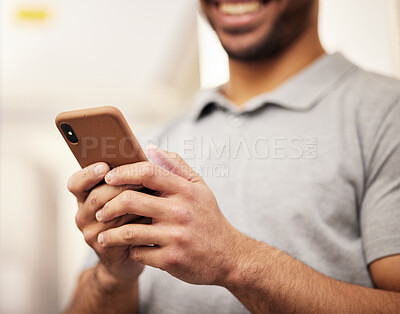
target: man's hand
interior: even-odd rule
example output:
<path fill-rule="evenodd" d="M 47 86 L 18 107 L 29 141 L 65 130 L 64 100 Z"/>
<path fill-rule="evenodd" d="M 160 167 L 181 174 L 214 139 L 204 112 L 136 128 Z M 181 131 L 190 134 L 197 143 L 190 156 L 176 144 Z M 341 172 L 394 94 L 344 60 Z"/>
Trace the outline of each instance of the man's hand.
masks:
<path fill-rule="evenodd" d="M 103 247 L 108 249 L 131 246 L 130 255 L 133 261 L 159 268 L 184 281 L 197 284 L 220 284 L 228 273 L 230 265 L 234 262 L 233 255 L 234 245 L 237 241 L 239 232 L 235 230 L 222 214 L 214 196 L 201 177 L 195 172 L 176 154 L 153 147 L 149 152 L 149 157 L 159 165 L 145 162 L 122 166 L 109 171 L 105 177 L 107 185 L 117 187 L 129 184 L 134 185 L 142 185 L 150 189 L 160 192 L 160 196 L 154 196 L 131 190 L 126 190 L 110 201 L 96 214 L 97 219 L 106 224 L 123 215 L 131 214 L 149 217 L 153 219 L 152 225 L 137 225 L 129 224 L 109 229 L 99 234 L 98 241 Z"/>
<path fill-rule="evenodd" d="M 111 288 L 116 283 L 122 283 L 128 286 L 133 286 L 144 267 L 130 258 L 130 254 L 129 245 L 122 246 L 115 248 L 106 248 L 97 242 L 98 234 L 108 229 L 118 227 L 138 219 L 138 215 L 124 215 L 115 219 L 111 220 L 106 223 L 98 222 L 95 217 L 95 213 L 99 211 L 105 204 L 117 196 L 122 192 L 137 187 L 126 185 L 116 187 L 104 184 L 97 186 L 103 179 L 109 169 L 108 165 L 104 163 L 97 163 L 75 173 L 70 179 L 68 183 L 68 189 L 76 196 L 78 203 L 78 211 L 76 215 L 76 224 L 83 234 L 86 242 L 93 248 L 99 257 L 100 262 L 96 269 L 96 279 L 98 282 L 98 288 L 106 290 Z"/>

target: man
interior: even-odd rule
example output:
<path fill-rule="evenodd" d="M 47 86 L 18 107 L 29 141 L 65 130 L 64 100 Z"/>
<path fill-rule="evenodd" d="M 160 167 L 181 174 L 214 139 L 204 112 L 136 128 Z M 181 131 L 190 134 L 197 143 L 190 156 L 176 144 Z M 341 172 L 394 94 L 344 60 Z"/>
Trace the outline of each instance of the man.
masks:
<path fill-rule="evenodd" d="M 96 313 L 133 313 L 139 309 L 151 313 L 244 313 L 293 312 L 306 313 L 323 312 L 356 313 L 377 312 L 394 313 L 400 310 L 400 83 L 362 71 L 338 54 L 327 56 L 321 46 L 317 33 L 318 0 L 201 0 L 202 8 L 229 55 L 231 80 L 219 89 L 201 94 L 194 112 L 162 130 L 159 135 L 160 145 L 184 153 L 192 168 L 177 155 L 150 145 L 147 152 L 153 162 L 128 165 L 111 170 L 103 162 L 93 165 L 71 177 L 68 187 L 78 200 L 77 225 L 99 257 L 98 265 L 82 273 L 76 293 L 67 312 Z M 132 189 L 140 184 L 159 192 L 158 196 L 148 195 Z M 139 216 L 152 217 L 152 224 L 126 223 Z M 192 169 L 212 169 L 203 178 Z M 105 177 L 106 184 L 96 186 Z"/>

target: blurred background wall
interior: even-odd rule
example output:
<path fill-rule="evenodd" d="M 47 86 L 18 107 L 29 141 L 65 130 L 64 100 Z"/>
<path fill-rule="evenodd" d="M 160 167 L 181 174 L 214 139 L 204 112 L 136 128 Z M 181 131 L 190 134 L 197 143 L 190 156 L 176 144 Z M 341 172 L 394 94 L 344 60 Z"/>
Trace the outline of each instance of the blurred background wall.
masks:
<path fill-rule="evenodd" d="M 73 222 L 76 210 L 75 199 L 66 191 L 66 183 L 69 176 L 79 168 L 54 125 L 54 116 L 61 111 L 101 105 L 117 105 L 125 114 L 134 132 L 139 134 L 189 108 L 193 95 L 200 87 L 207 88 L 223 83 L 229 78 L 226 56 L 208 25 L 197 12 L 197 0 L 114 0 L 1 0 L 0 5 L 0 88 L 1 92 L 0 161 L 0 313 L 57 313 L 66 305 L 85 260 L 87 248 L 80 233 Z M 321 35 L 323 43 L 329 52 L 341 51 L 353 61 L 370 70 L 388 75 L 400 77 L 400 2 L 396 0 L 321 0 Z"/>

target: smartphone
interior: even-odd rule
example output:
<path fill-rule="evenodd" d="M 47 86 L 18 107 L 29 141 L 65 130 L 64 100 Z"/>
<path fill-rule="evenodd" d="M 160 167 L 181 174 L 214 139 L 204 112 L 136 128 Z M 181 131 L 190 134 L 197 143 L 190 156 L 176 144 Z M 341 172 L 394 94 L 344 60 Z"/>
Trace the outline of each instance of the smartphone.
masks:
<path fill-rule="evenodd" d="M 112 106 L 104 106 L 95 108 L 85 109 L 65 112 L 58 114 L 55 120 L 56 125 L 81 167 L 84 168 L 91 164 L 98 162 L 105 162 L 112 168 L 127 164 L 139 162 L 147 160 L 146 156 L 143 151 L 120 110 Z"/>

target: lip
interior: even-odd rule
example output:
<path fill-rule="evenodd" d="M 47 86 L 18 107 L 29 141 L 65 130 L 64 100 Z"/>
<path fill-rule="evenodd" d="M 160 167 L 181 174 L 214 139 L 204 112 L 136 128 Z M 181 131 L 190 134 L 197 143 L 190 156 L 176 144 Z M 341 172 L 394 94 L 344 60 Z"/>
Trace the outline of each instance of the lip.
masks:
<path fill-rule="evenodd" d="M 258 1 L 256 0 L 207 0 L 205 1 L 211 4 L 222 3 L 236 3 L 247 2 L 251 2 Z M 273 0 L 258 0 L 260 2 L 265 4 L 272 1 Z"/>
<path fill-rule="evenodd" d="M 208 9 L 213 18 L 213 22 L 220 27 L 225 30 L 230 31 L 238 31 L 243 30 L 250 29 L 256 26 L 262 22 L 268 9 L 270 5 L 273 1 L 259 0 L 262 5 L 260 9 L 256 12 L 239 15 L 232 15 L 226 14 L 219 10 L 218 5 L 221 3 L 233 3 L 254 2 L 254 0 L 208 0 L 207 3 Z"/>

